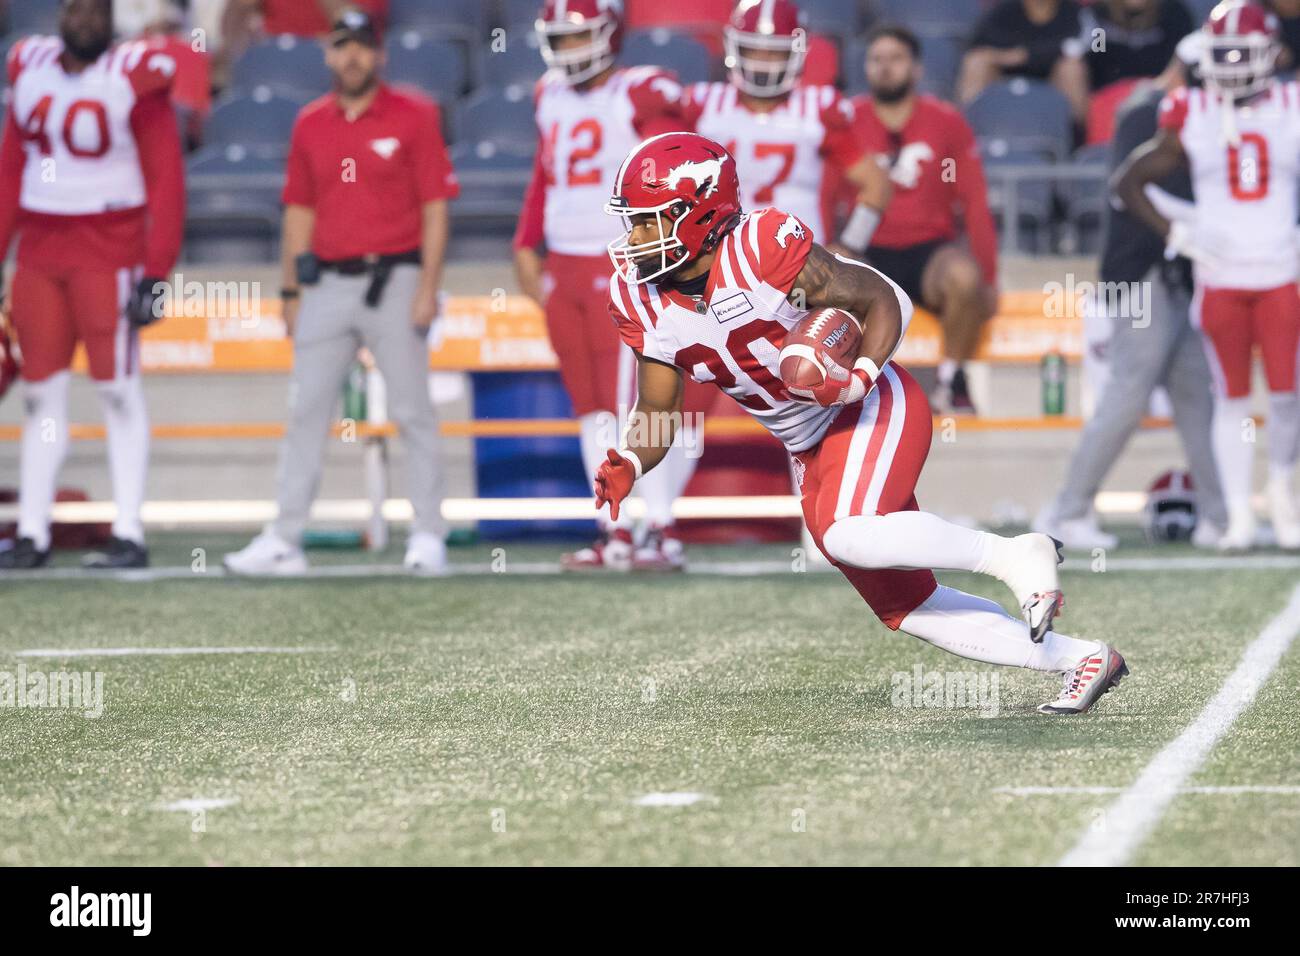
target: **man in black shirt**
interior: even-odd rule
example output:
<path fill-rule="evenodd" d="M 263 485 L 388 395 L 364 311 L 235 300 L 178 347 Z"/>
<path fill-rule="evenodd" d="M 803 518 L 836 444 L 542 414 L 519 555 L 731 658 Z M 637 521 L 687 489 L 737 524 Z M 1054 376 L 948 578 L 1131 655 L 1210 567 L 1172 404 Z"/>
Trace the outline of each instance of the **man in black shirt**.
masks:
<path fill-rule="evenodd" d="M 1074 120 L 1081 124 L 1086 119 L 1088 103 L 1088 80 L 1083 58 L 1085 50 L 1081 37 L 1080 6 L 1073 0 L 1002 0 L 980 17 L 962 61 L 957 86 L 958 101 L 963 104 L 969 103 L 987 86 L 1005 77 L 1020 76 L 1049 81 L 1069 99 Z"/>
<path fill-rule="evenodd" d="M 1177 43 L 1197 26 L 1181 0 L 1107 0 L 1084 9 L 1081 15 L 1083 41 L 1087 49 L 1086 59 L 1091 89 L 1098 90 L 1116 81 L 1139 77 L 1154 77 L 1162 72 L 1174 54 Z"/>
<path fill-rule="evenodd" d="M 1212 450 L 1210 429 L 1213 410 L 1211 375 L 1200 339 L 1190 323 L 1191 271 L 1186 259 L 1165 260 L 1163 240 L 1124 210 L 1109 209 L 1099 275 L 1101 283 L 1138 284 L 1140 300 L 1128 295 L 1128 304 L 1144 306 L 1113 317 L 1113 331 L 1106 350 L 1110 358 L 1110 377 L 1067 469 L 1064 487 L 1040 512 L 1033 527 L 1063 540 L 1067 547 L 1087 550 L 1113 547 L 1118 540 L 1098 527 L 1091 510 L 1094 497 L 1149 407 L 1151 392 L 1160 385 L 1167 390 L 1196 491 L 1199 517 L 1193 544 L 1214 548 L 1228 521 Z M 1150 87 L 1135 91 L 1119 109 L 1110 161 L 1112 171 L 1155 133 L 1157 109 L 1164 92 Z M 1158 185 L 1176 198 L 1192 199 L 1190 180 L 1185 168 Z M 1109 295 L 1099 298 L 1099 306 L 1126 299 Z"/>

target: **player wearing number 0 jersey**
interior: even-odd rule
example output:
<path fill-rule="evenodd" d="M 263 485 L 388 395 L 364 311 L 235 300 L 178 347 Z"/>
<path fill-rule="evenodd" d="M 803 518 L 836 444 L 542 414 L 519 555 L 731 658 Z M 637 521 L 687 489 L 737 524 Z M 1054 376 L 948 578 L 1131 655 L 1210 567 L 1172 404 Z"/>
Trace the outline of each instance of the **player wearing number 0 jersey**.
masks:
<path fill-rule="evenodd" d="M 108 552 L 88 559 L 91 567 L 137 567 L 147 563 L 140 517 L 148 455 L 148 424 L 140 381 L 137 328 L 156 319 L 157 284 L 171 271 L 181 245 L 184 205 L 181 147 L 169 95 L 175 64 L 170 56 L 138 41 L 109 48 L 112 32 L 110 0 L 66 0 L 60 11 L 60 37 L 30 37 L 15 44 L 8 57 L 9 106 L 0 153 L 0 261 L 17 233 L 17 267 L 8 304 L 22 355 L 26 412 L 22 440 L 18 542 L 0 556 L 0 567 L 38 567 L 48 559 L 50 514 L 58 472 L 67 449 L 67 385 L 75 344 L 83 343 L 91 377 L 97 384 L 107 426 L 108 455 L 117 512 Z"/>
<path fill-rule="evenodd" d="M 672 73 L 655 67 L 618 68 L 616 62 L 624 26 L 621 0 L 547 0 L 535 25 L 550 69 L 538 83 L 535 98 L 538 145 L 532 177 L 514 239 L 516 267 L 521 287 L 544 308 L 550 339 L 559 360 L 561 376 L 579 423 L 583 459 L 589 478 L 593 477 L 619 409 L 630 404 L 635 366 L 610 325 L 606 310 L 609 276 L 605 248 L 617 230 L 602 210 L 621 160 L 634 145 L 650 135 L 689 128 L 682 112 L 682 90 Z M 601 535 L 594 545 L 564 558 L 567 569 L 595 568 L 673 570 L 681 567 L 680 544 L 671 533 L 671 503 L 689 478 L 690 460 L 679 450 L 663 473 L 642 490 L 649 518 L 639 547 L 634 548 L 630 524 L 601 517 Z M 544 244 L 545 262 L 534 250 Z"/>
<path fill-rule="evenodd" d="M 925 393 L 893 358 L 912 312 L 906 293 L 884 275 L 861 263 L 828 253 L 798 217 L 776 208 L 742 211 L 735 162 L 722 146 L 694 133 L 655 136 L 630 152 L 621 169 L 607 211 L 623 218 L 628 232 L 609 246 L 614 265 L 609 308 L 619 332 L 638 357 L 638 400 L 621 448 L 608 450 L 595 480 L 597 507 L 607 503 L 615 514 L 636 482 L 662 461 L 679 411 L 684 375 L 718 387 L 764 424 L 791 453 L 806 522 L 817 545 L 885 623 L 966 658 L 1065 673 L 1065 686 L 1059 697 L 1042 708 L 1047 713 L 1081 713 L 1127 671 L 1121 656 L 1105 645 L 1066 637 L 1050 629 L 1062 599 L 1057 578 L 1058 551 L 1053 539 L 1038 533 L 1009 538 L 956 526 L 919 509 L 914 490 L 930 446 L 932 421 Z M 844 309 L 857 317 L 864 331 L 850 384 L 801 399 L 783 384 L 778 358 L 788 332 L 813 309 Z M 987 572 L 1008 584 L 1021 604 L 1025 622 L 1008 615 L 995 603 L 936 584 L 931 568 Z"/>
<path fill-rule="evenodd" d="M 1196 286 L 1191 317 L 1202 333 L 1216 389 L 1213 442 L 1229 515 L 1228 528 L 1219 545 L 1227 551 L 1251 548 L 1257 530 L 1251 499 L 1254 445 L 1242 440 L 1242 422 L 1250 417 L 1252 350 L 1258 345 L 1270 393 L 1268 421 L 1270 469 L 1268 495 L 1274 532 L 1281 547 L 1300 548 L 1300 516 L 1290 486 L 1300 450 L 1300 397 L 1297 393 L 1297 353 L 1300 349 L 1300 295 L 1297 291 L 1297 178 L 1300 174 L 1300 85 L 1275 80 L 1274 64 L 1279 48 L 1277 19 L 1261 7 L 1245 2 L 1219 3 L 1202 28 L 1204 89 L 1178 89 L 1161 102 L 1157 137 L 1136 149 L 1120 173 L 1118 191 L 1126 206 L 1167 240 L 1169 254 L 1181 253 L 1193 261 Z M 1191 206 L 1149 197 L 1143 188 L 1184 163 L 1191 168 L 1194 202 Z"/>

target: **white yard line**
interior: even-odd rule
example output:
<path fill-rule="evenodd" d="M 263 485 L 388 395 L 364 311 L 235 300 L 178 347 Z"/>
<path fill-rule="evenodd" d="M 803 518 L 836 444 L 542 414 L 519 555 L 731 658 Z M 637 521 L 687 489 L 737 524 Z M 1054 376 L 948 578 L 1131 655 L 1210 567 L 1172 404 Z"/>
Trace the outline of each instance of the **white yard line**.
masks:
<path fill-rule="evenodd" d="M 1286 606 L 1246 648 L 1236 668 L 1193 723 L 1153 758 L 1134 782 L 1105 810 L 1104 826 L 1089 827 L 1070 851 L 1059 860 L 1058 866 L 1124 866 L 1158 822 L 1187 779 L 1193 775 L 1240 714 L 1246 711 L 1300 631 L 1300 584 L 1293 591 Z"/>
<path fill-rule="evenodd" d="M 997 787 L 992 792 L 1020 797 L 1064 795 L 1095 795 L 1116 794 L 1124 792 L 1124 788 L 1099 786 L 1026 786 L 1022 787 Z M 1182 787 L 1177 790 L 1178 795 L 1191 794 L 1214 795 L 1264 794 L 1300 795 L 1300 785 L 1231 785 L 1227 786 L 1202 786 Z"/>
<path fill-rule="evenodd" d="M 697 792 L 654 792 L 643 795 L 632 802 L 636 805 L 646 807 L 672 807 L 687 806 L 702 802 L 716 802 L 716 798 Z"/>
<path fill-rule="evenodd" d="M 228 807 L 238 803 L 238 798 L 192 798 L 174 801 L 160 806 L 159 809 L 166 811 L 188 812 L 203 811 Z"/>
<path fill-rule="evenodd" d="M 13 652 L 16 657 L 60 658 L 78 657 L 161 656 L 235 654 L 301 654 L 334 651 L 334 647 L 284 647 L 262 646 L 201 646 L 197 647 L 126 647 L 104 648 L 44 648 L 20 650 Z"/>

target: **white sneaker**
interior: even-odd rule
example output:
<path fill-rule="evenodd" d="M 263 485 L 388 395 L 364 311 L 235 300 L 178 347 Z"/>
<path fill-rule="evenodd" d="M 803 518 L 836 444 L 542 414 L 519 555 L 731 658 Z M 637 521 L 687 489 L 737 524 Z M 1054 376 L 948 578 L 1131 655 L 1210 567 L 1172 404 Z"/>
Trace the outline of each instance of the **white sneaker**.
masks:
<path fill-rule="evenodd" d="M 1104 531 L 1097 522 L 1095 515 L 1090 514 L 1084 517 L 1059 521 L 1056 527 L 1058 532 L 1053 536 L 1061 541 L 1065 548 L 1075 550 L 1091 551 L 1095 549 L 1111 550 L 1119 546 L 1118 536 Z"/>
<path fill-rule="evenodd" d="M 1224 528 L 1200 518 L 1197 522 L 1189 541 L 1195 548 L 1212 550 L 1217 549 L 1224 534 Z"/>
<path fill-rule="evenodd" d="M 306 574 L 309 566 L 302 549 L 286 541 L 269 528 L 257 536 L 242 550 L 225 555 L 223 559 L 223 567 L 232 574 L 251 576 L 289 576 Z"/>
<path fill-rule="evenodd" d="M 1253 548 L 1255 544 L 1257 527 L 1253 510 L 1248 506 L 1244 508 L 1229 508 L 1229 526 L 1219 540 L 1218 549 L 1224 552 L 1236 552 L 1247 551 Z"/>
<path fill-rule="evenodd" d="M 1122 655 L 1102 642 L 1097 650 L 1087 655 L 1063 675 L 1063 688 L 1057 698 L 1038 707 L 1040 713 L 1056 715 L 1078 714 L 1087 711 L 1100 697 L 1118 684 L 1129 671 Z"/>
<path fill-rule="evenodd" d="M 1272 524 L 1277 546 L 1286 549 L 1300 548 L 1300 515 L 1297 511 L 1296 503 L 1289 486 L 1290 482 L 1286 480 L 1269 480 L 1268 493 Z"/>
<path fill-rule="evenodd" d="M 415 532 L 410 535 L 403 563 L 405 568 L 417 574 L 434 576 L 445 573 L 447 562 L 445 539 L 427 532 Z"/>
<path fill-rule="evenodd" d="M 1059 585 L 1058 566 L 1063 560 L 1060 550 L 1062 542 L 1044 533 L 1030 533 L 1003 540 L 997 568 L 993 571 L 1013 592 L 1022 609 L 1022 614 L 1030 629 L 1031 640 L 1041 642 L 1045 633 L 1052 628 L 1053 619 L 1064 604 L 1064 597 Z"/>

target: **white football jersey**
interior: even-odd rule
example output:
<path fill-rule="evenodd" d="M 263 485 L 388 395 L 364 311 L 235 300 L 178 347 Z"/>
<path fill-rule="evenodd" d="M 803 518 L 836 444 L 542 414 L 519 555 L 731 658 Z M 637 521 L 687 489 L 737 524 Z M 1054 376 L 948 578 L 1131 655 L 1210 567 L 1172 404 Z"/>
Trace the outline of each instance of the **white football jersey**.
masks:
<path fill-rule="evenodd" d="M 1300 85 L 1289 82 L 1276 84 L 1249 106 L 1237 107 L 1230 118 L 1224 116 L 1225 104 L 1205 89 L 1182 89 L 1167 95 L 1160 107 L 1160 127 L 1176 131 L 1190 164 L 1194 197 L 1194 239 L 1223 264 L 1218 266 L 1195 264 L 1197 282 L 1215 288 L 1270 289 L 1297 280 L 1297 177 L 1300 173 Z M 1239 139 L 1235 145 L 1229 141 L 1227 133 L 1234 125 Z"/>
<path fill-rule="evenodd" d="M 170 86 L 176 67 L 174 58 L 139 41 L 115 46 L 79 74 L 69 74 L 60 63 L 63 42 L 57 37 L 33 37 L 22 40 L 10 51 L 8 69 L 10 81 L 9 104 L 26 153 L 20 201 L 23 210 L 53 215 L 90 215 L 145 206 L 147 190 L 130 118 L 140 97 Z"/>
<path fill-rule="evenodd" d="M 548 72 L 539 82 L 536 100 L 536 121 L 540 137 L 541 163 L 546 177 L 543 234 L 548 250 L 569 255 L 604 256 L 607 244 L 621 233 L 621 221 L 604 213 L 603 208 L 611 196 L 619 168 L 627 154 L 649 134 L 668 131 L 657 123 L 664 117 L 680 117 L 681 88 L 671 74 L 652 66 L 618 69 L 606 82 L 593 89 L 582 91 L 572 88 L 557 71 Z M 676 129 L 681 123 L 669 122 Z"/>
<path fill-rule="evenodd" d="M 827 156 L 832 156 L 847 169 L 864 153 L 852 133 L 853 106 L 830 86 L 797 87 L 782 103 L 767 113 L 751 111 L 740 100 L 738 88 L 726 83 L 696 83 L 689 89 L 695 131 L 725 146 L 735 159 L 740 183 L 742 208 L 747 210 L 775 206 L 797 216 L 819 237 L 825 237 L 822 209 L 822 191 Z"/>
<path fill-rule="evenodd" d="M 787 394 L 779 374 L 779 354 L 788 331 L 809 312 L 792 305 L 787 299 L 814 243 L 810 230 L 796 217 L 774 207 L 750 213 L 719 243 L 704 295 L 698 301 L 671 288 L 651 282 L 633 286 L 616 272 L 610 283 L 611 313 L 625 342 L 647 358 L 675 366 L 701 382 L 712 382 L 763 424 L 791 453 L 806 450 L 819 442 L 840 410 L 796 401 Z M 904 308 L 904 332 L 912 309 Z M 907 297 L 895 287 L 902 303 Z"/>

